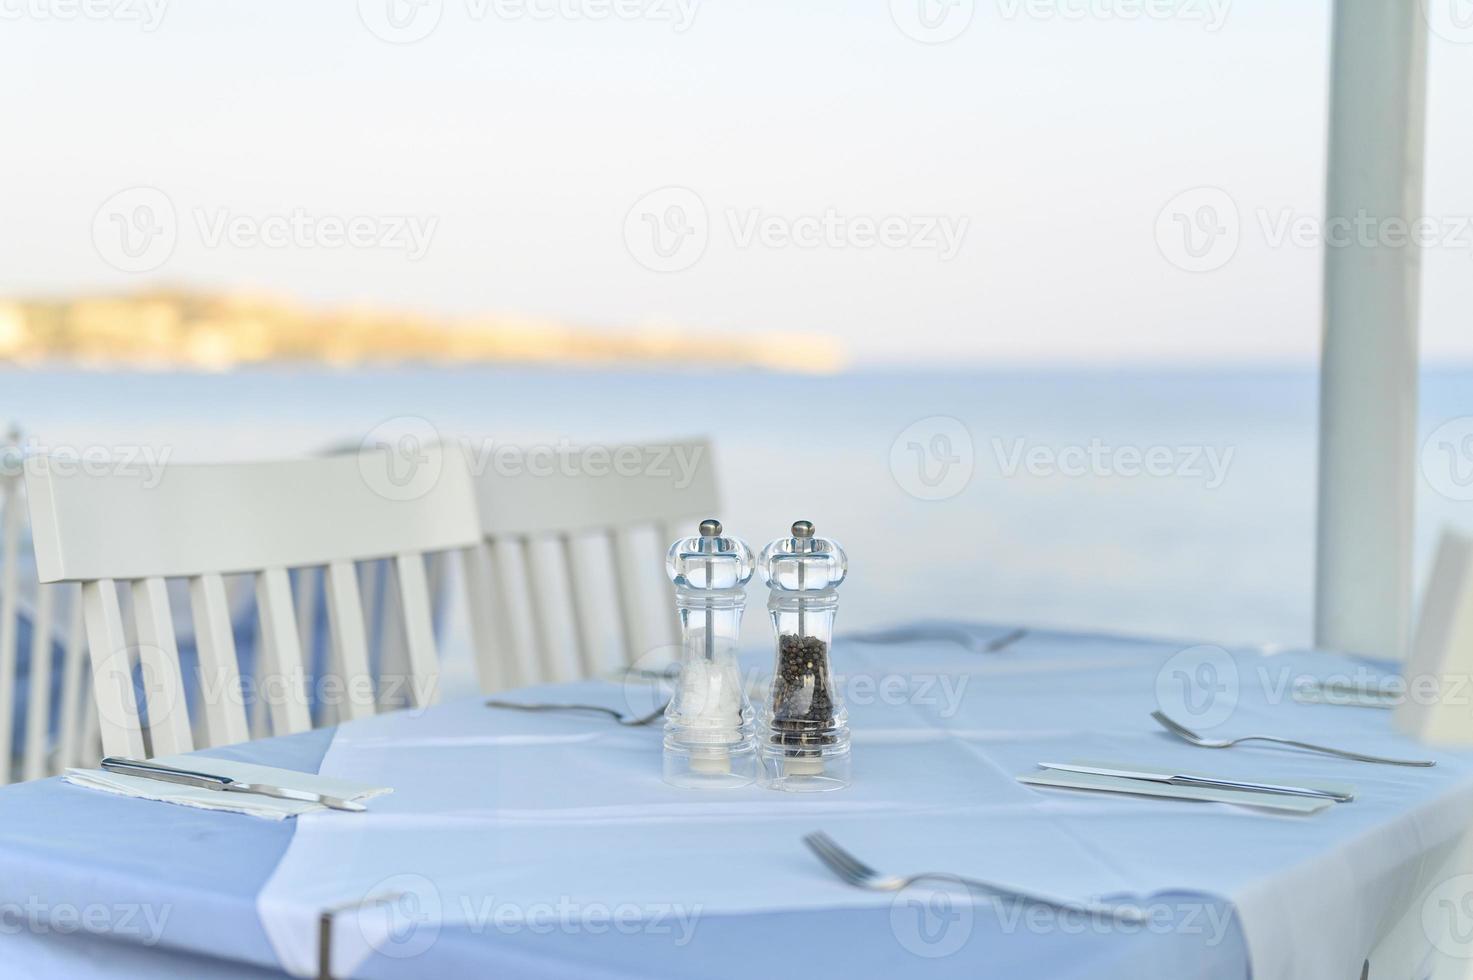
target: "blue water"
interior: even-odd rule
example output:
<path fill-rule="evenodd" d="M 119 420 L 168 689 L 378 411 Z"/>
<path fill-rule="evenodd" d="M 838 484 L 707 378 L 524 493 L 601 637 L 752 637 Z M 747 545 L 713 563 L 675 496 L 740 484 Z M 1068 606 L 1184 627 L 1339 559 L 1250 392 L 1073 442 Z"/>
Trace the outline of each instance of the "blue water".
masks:
<path fill-rule="evenodd" d="M 145 446 L 179 460 L 256 458 L 311 452 L 331 442 L 356 441 L 386 419 L 415 415 L 444 434 L 489 437 L 504 443 L 617 442 L 707 434 L 714 440 L 728 527 L 759 545 L 801 516 L 844 543 L 851 555 L 851 577 L 841 593 L 840 625 L 853 628 L 924 616 L 951 616 L 1236 641 L 1307 642 L 1311 635 L 1315 481 L 1316 378 L 1311 370 L 1212 372 L 1045 371 L 981 373 L 862 372 L 820 377 L 755 372 L 417 368 L 394 370 L 271 369 L 222 374 L 0 370 L 12 417 L 44 446 Z M 1421 427 L 1424 435 L 1450 419 L 1473 416 L 1473 371 L 1442 371 L 1423 377 Z M 1446 523 L 1473 530 L 1473 504 L 1442 495 L 1419 473 L 1418 570 L 1424 572 L 1437 531 Z M 921 478 L 954 480 L 970 458 L 973 476 L 948 500 L 924 500 L 907 490 L 932 491 Z M 1093 443 L 1104 462 L 1076 475 L 1025 462 L 1030 456 L 1078 464 Z M 1156 451 L 1162 474 L 1137 473 L 1120 447 Z M 915 423 L 936 416 L 956 421 L 925 423 L 903 439 L 892 464 L 892 444 Z"/>

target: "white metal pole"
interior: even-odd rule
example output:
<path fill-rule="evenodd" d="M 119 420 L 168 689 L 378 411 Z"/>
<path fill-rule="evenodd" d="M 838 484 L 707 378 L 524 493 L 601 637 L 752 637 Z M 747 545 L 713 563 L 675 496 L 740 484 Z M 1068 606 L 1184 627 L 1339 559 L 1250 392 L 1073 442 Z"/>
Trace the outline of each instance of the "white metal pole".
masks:
<path fill-rule="evenodd" d="M 1405 230 L 1421 216 L 1425 117 L 1427 26 L 1418 0 L 1335 0 L 1327 188 L 1323 347 L 1321 373 L 1316 622 L 1316 643 L 1326 648 L 1404 658 L 1410 634 L 1417 386 L 1417 332 L 1420 278 L 1420 256 Z"/>

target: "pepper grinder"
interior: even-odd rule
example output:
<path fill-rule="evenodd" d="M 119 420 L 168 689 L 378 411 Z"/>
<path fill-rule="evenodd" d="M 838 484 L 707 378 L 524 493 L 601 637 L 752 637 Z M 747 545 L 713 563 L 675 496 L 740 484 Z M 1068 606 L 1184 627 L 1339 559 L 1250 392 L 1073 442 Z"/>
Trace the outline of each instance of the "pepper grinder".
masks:
<path fill-rule="evenodd" d="M 664 780 L 671 785 L 692 788 L 740 787 L 754 782 L 757 774 L 757 746 L 754 714 L 745 694 L 735 654 L 745 602 L 745 589 L 754 570 L 752 549 L 739 538 L 724 536 L 721 522 L 711 518 L 700 523 L 698 535 L 677 540 L 667 553 L 666 573 L 674 584 L 682 637 L 679 684 L 666 711 L 664 742 Z"/>
<path fill-rule="evenodd" d="M 799 520 L 792 525 L 791 536 L 773 540 L 763 550 L 757 564 L 770 591 L 768 606 L 777 641 L 776 662 L 765 716 L 761 750 L 764 784 L 770 788 L 793 792 L 821 792 L 844 788 L 850 782 L 850 739 L 847 716 L 830 671 L 829 652 L 837 606 L 837 589 L 847 574 L 847 558 L 842 548 L 832 539 L 816 537 L 812 522 Z"/>

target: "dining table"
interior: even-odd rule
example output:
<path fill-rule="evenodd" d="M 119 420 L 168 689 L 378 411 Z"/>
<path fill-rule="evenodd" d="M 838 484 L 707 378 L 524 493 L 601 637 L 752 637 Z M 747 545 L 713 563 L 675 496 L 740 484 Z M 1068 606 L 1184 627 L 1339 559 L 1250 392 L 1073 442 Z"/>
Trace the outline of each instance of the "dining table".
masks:
<path fill-rule="evenodd" d="M 1432 957 L 1473 957 L 1473 934 L 1440 922 L 1473 907 L 1453 864 L 1473 813 L 1473 751 L 1421 744 L 1397 730 L 1392 710 L 1296 698 L 1300 684 L 1337 677 L 1395 678 L 1397 664 L 1333 652 L 1033 629 L 1001 624 L 926 621 L 835 639 L 830 659 L 852 732 L 852 785 L 832 793 L 782 793 L 758 785 L 707 791 L 670 787 L 661 778 L 662 727 L 621 725 L 599 713 L 505 710 L 474 696 L 196 753 L 198 769 L 217 759 L 267 765 L 393 789 L 358 813 L 315 811 L 282 821 L 110 794 L 52 778 L 0 788 L 0 977 L 690 978 L 695 977 L 1273 978 L 1355 980 L 1393 936 L 1409 977 Z M 1042 763 L 1086 760 L 1281 783 L 1353 783 L 1355 799 L 1304 815 L 1222 803 L 1026 785 Z M 660 673 L 631 672 L 497 693 L 498 699 L 604 705 L 622 713 L 645 713 L 669 692 Z M 1216 750 L 1192 746 L 1151 719 L 1155 710 L 1219 737 L 1264 732 L 1381 755 L 1435 760 L 1434 767 L 1383 766 L 1263 744 Z M 836 876 L 803 841 L 820 831 L 881 873 L 939 872 L 941 877 L 886 891 L 855 887 Z M 1073 899 L 1128 903 L 1141 914 L 1126 920 L 1006 897 L 948 876 Z M 753 646 L 739 658 L 757 704 L 773 653 Z"/>

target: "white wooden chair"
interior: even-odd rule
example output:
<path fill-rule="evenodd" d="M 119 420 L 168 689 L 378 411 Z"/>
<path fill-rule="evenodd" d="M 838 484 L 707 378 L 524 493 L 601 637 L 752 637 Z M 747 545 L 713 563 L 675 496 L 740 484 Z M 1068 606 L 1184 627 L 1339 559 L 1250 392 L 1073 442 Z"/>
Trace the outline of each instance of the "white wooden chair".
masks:
<path fill-rule="evenodd" d="M 466 553 L 465 572 L 470 602 L 470 621 L 482 687 L 486 691 L 594 674 L 618 661 L 630 663 L 649 650 L 676 642 L 675 619 L 665 592 L 663 557 L 669 541 L 695 531 L 683 523 L 718 514 L 719 502 L 711 445 L 704 438 L 657 444 L 585 447 L 562 450 L 561 455 L 578 463 L 572 467 L 537 465 L 532 455 L 521 456 L 517 472 L 504 473 L 495 456 L 473 460 L 484 543 Z M 607 576 L 613 595 L 598 595 L 594 585 Z"/>
<path fill-rule="evenodd" d="M 0 448 L 0 784 L 49 776 L 79 762 L 88 733 L 84 729 L 86 699 L 80 597 L 76 588 L 37 584 L 34 568 L 25 559 L 22 543 L 28 531 L 25 513 L 23 474 L 24 459 L 20 432 L 12 426 Z M 23 621 L 30 626 L 30 643 L 26 652 L 28 677 L 24 692 L 25 724 L 18 750 L 14 738 L 16 704 L 20 702 L 20 628 Z M 58 703 L 58 724 L 52 725 L 53 644 L 64 646 L 64 659 Z"/>
<path fill-rule="evenodd" d="M 280 462 L 169 466 L 156 487 L 132 473 L 91 474 L 38 457 L 26 474 L 40 581 L 80 583 L 101 745 L 107 754 L 138 756 L 168 754 L 250 738 L 223 576 L 248 573 L 254 580 L 268 705 L 276 734 L 299 732 L 310 727 L 301 645 L 288 571 L 323 566 L 337 676 L 344 689 L 338 716 L 352 720 L 376 710 L 355 561 L 393 558 L 415 705 L 433 702 L 438 670 L 424 559 L 427 553 L 477 546 L 480 536 L 474 492 L 464 457 L 457 447 L 427 447 L 419 464 L 438 468 L 438 478 L 410 498 L 388 451 Z M 199 655 L 200 733 L 191 727 L 165 581 L 186 578 Z M 126 630 L 117 583 L 130 583 L 133 629 Z M 142 671 L 145 687 L 146 732 L 134 691 L 134 669 Z"/>

